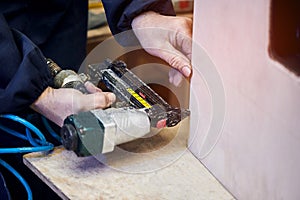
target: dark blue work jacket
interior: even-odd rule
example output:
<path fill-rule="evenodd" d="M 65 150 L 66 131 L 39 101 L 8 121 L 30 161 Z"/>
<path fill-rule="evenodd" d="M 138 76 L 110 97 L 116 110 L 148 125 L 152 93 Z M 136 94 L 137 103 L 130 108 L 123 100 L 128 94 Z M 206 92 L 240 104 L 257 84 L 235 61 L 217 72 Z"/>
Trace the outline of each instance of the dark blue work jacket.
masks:
<path fill-rule="evenodd" d="M 20 112 L 29 107 L 39 96 L 43 92 L 45 88 L 52 85 L 52 78 L 45 62 L 45 57 L 50 58 L 64 68 L 72 69 L 77 71 L 86 54 L 86 47 L 88 0 L 0 0 L 0 113 L 13 113 Z M 150 10 L 158 12 L 165 15 L 175 15 L 171 0 L 103 0 L 108 22 L 112 33 L 115 34 L 131 28 L 131 22 L 134 17 L 143 12 Z"/>

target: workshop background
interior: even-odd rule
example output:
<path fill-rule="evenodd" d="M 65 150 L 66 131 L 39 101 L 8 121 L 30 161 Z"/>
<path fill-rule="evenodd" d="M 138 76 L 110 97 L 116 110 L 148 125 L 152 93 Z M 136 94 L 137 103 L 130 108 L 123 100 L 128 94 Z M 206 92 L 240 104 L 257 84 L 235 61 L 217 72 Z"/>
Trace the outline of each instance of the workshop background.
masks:
<path fill-rule="evenodd" d="M 213 190 L 208 196 L 219 194 L 225 199 L 282 199 L 300 199 L 300 191 L 297 187 L 300 183 L 300 158 L 298 154 L 300 147 L 299 133 L 300 125 L 300 92 L 299 69 L 300 42 L 299 2 L 291 0 L 256 0 L 252 1 L 226 0 L 209 1 L 198 0 L 193 2 L 193 12 L 178 12 L 178 15 L 187 16 L 193 18 L 193 53 L 192 57 L 193 75 L 189 85 L 183 85 L 179 90 L 182 95 L 176 96 L 166 89 L 156 85 L 152 86 L 162 97 L 172 104 L 180 102 L 191 109 L 189 141 L 187 145 L 189 149 L 198 159 L 200 163 L 189 162 L 185 163 L 186 170 L 195 167 L 188 172 L 194 174 L 194 179 L 185 180 L 179 174 L 172 184 L 184 183 L 193 186 L 183 194 L 191 198 L 195 193 L 202 194 L 199 198 L 205 199 L 203 192 L 209 184 L 203 181 L 205 176 L 199 177 L 200 172 L 195 169 L 202 169 L 201 162 L 233 197 L 218 190 Z M 121 57 L 129 66 L 136 66 L 151 62 L 158 63 L 162 61 L 147 54 L 141 50 L 137 52 L 132 52 Z M 108 28 L 104 26 L 88 31 L 88 51 L 101 41 L 110 36 Z M 137 191 L 142 193 L 155 194 L 162 192 L 152 188 L 146 191 Z M 157 177 L 159 181 L 168 181 L 168 177 L 162 180 Z M 187 172 L 181 170 L 181 175 Z M 153 177 L 148 180 L 156 181 Z M 142 183 L 147 186 L 147 181 Z"/>
<path fill-rule="evenodd" d="M 193 9 L 188 12 L 181 12 L 177 10 L 178 14 L 193 18 L 193 39 L 194 43 L 192 61 L 194 72 L 190 85 L 182 87 L 180 100 L 159 86 L 152 87 L 172 104 L 180 102 L 191 108 L 190 134 L 188 146 L 190 150 L 199 160 L 236 199 L 300 199 L 300 193 L 298 188 L 300 177 L 298 170 L 300 166 L 300 160 L 296 153 L 300 150 L 299 130 L 300 122 L 300 90 L 299 81 L 300 29 L 299 2 L 291 0 L 240 1 L 236 0 L 222 0 L 212 1 L 198 0 L 193 2 Z M 130 66 L 134 66 L 149 62 L 162 62 L 158 59 L 150 56 L 141 51 L 124 55 L 122 59 Z M 89 31 L 88 51 L 101 40 L 108 36 L 104 27 Z M 207 64 L 215 68 L 214 74 L 207 74 L 201 70 L 201 64 Z M 201 185 L 192 189 L 201 191 Z M 210 134 L 211 129 L 218 134 Z M 219 79 L 213 81 L 211 77 Z M 217 86 L 218 80 L 221 85 Z"/>
<path fill-rule="evenodd" d="M 99 167 L 99 163 L 89 158 L 78 158 L 69 152 L 59 149 L 49 157 L 33 154 L 25 157 L 25 161 L 44 179 L 52 184 L 52 188 L 62 196 L 77 199 L 86 199 L 100 195 L 112 198 L 122 197 L 121 195 L 138 199 L 159 199 L 166 196 L 181 199 L 192 197 L 202 199 L 235 199 L 248 200 L 285 199 L 292 200 L 300 199 L 300 158 L 298 154 L 300 147 L 300 78 L 300 2 L 292 0 L 254 0 L 250 1 L 228 0 L 173 1 L 178 15 L 193 18 L 193 53 L 192 57 L 193 73 L 190 84 L 186 83 L 176 90 L 181 96 L 177 96 L 169 90 L 174 86 L 163 87 L 156 85 L 150 86 L 171 104 L 191 108 L 190 127 L 179 127 L 180 131 L 186 133 L 190 130 L 188 141 L 183 140 L 185 154 L 167 167 L 152 173 L 138 174 L 122 173 L 104 166 Z M 90 0 L 90 19 L 102 16 L 101 22 L 89 21 L 87 52 L 91 52 L 98 44 L 112 36 L 106 24 L 102 6 L 99 2 Z M 166 64 L 159 59 L 148 55 L 142 49 L 119 57 L 130 66 L 136 66 L 151 62 Z M 124 158 L 132 162 L 119 162 L 120 166 L 133 163 L 136 169 L 151 162 Z M 165 131 L 155 143 L 171 135 Z M 167 71 L 150 78 L 162 79 Z M 168 152 L 158 159 L 163 160 L 172 154 Z M 151 141 L 149 146 L 139 144 L 144 147 L 152 147 Z M 99 183 L 101 187 L 92 188 Z M 123 148 L 131 148 L 125 144 Z M 60 197 L 54 195 L 53 199 Z"/>

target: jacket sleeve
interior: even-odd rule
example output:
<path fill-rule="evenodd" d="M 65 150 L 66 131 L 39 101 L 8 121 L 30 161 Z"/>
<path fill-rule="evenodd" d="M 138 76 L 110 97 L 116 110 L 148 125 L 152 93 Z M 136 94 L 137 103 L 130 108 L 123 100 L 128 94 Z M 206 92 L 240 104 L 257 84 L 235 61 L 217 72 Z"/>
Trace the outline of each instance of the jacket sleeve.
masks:
<path fill-rule="evenodd" d="M 175 14 L 174 8 L 171 0 L 102 0 L 107 18 L 108 23 L 111 31 L 114 35 L 123 31 L 131 29 L 131 23 L 134 18 L 143 12 L 148 11 L 154 11 L 164 15 L 174 16 Z"/>
<path fill-rule="evenodd" d="M 13 113 L 22 111 L 32 104 L 49 85 L 52 85 L 52 79 L 50 71 L 41 52 L 25 35 L 16 30 L 10 29 L 3 15 L 0 14 L 0 66 L 0 113 Z"/>

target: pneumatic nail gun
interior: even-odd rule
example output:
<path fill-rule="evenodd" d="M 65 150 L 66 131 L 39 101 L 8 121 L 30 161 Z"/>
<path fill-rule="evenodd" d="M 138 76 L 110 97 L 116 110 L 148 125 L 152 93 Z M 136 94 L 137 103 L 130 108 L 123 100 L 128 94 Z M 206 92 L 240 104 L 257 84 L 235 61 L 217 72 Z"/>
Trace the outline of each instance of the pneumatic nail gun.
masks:
<path fill-rule="evenodd" d="M 84 86 L 85 81 L 89 81 L 96 85 L 100 83 L 104 84 L 106 88 L 115 94 L 119 102 L 122 107 L 102 109 L 98 109 L 71 115 L 64 120 L 64 124 L 61 130 L 62 142 L 65 148 L 73 151 L 79 156 L 86 156 L 109 152 L 113 151 L 115 146 L 141 137 L 150 132 L 151 127 L 159 128 L 172 127 L 176 125 L 183 119 L 190 115 L 189 109 L 183 109 L 171 106 L 146 84 L 128 69 L 126 65 L 123 61 L 112 61 L 108 59 L 101 63 L 88 65 L 86 72 L 78 74 L 70 70 L 63 70 L 56 64 L 48 58 L 47 63 L 51 70 L 54 80 L 55 88 L 66 87 L 77 89 L 84 93 L 89 93 Z"/>

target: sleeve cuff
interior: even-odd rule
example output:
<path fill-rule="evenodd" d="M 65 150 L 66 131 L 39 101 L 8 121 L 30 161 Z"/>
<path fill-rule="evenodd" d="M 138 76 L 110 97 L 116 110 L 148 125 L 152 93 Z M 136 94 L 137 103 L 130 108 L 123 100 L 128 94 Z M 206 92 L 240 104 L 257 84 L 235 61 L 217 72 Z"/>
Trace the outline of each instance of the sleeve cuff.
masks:
<path fill-rule="evenodd" d="M 128 0 L 130 1 L 124 0 L 102 0 L 104 6 L 108 21 L 111 31 L 114 35 L 124 31 L 132 29 L 131 24 L 133 19 L 140 14 L 147 11 L 153 11 L 162 14 L 162 15 L 175 16 L 175 12 L 173 6 L 172 0 Z"/>

